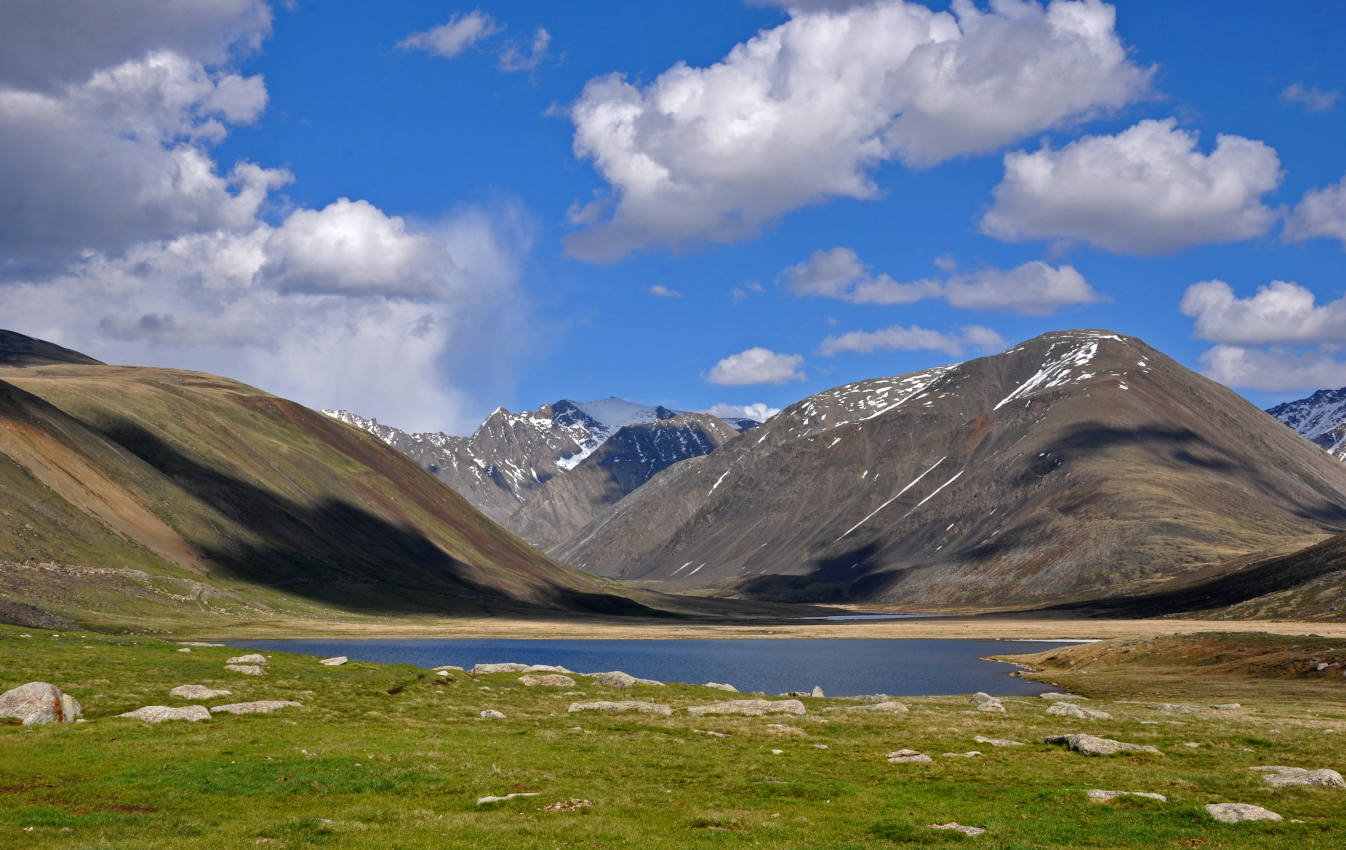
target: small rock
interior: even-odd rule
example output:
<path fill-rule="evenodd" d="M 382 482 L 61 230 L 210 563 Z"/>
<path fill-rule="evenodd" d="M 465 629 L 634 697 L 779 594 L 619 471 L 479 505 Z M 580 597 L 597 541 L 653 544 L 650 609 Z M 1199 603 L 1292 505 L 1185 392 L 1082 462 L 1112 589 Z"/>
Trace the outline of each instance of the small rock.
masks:
<path fill-rule="evenodd" d="M 502 663 L 492 663 L 476 664 L 470 672 L 473 676 L 503 673 L 521 673 L 527 671 L 529 665 L 512 662 L 506 662 Z"/>
<path fill-rule="evenodd" d="M 1198 742 L 1184 742 L 1184 746 L 1188 748 L 1193 749 L 1199 748 L 1203 745 Z"/>
<path fill-rule="evenodd" d="M 1167 797 L 1161 794 L 1149 792 L 1117 791 L 1092 789 L 1084 791 L 1088 798 L 1095 802 L 1109 802 L 1119 797 L 1126 796 L 1132 796 L 1155 800 L 1162 802 L 1167 802 Z"/>
<path fill-rule="evenodd" d="M 248 654 L 227 659 L 226 664 L 253 665 L 268 665 L 268 659 L 260 654 Z"/>
<path fill-rule="evenodd" d="M 1104 711 L 1089 708 L 1065 701 L 1057 701 L 1050 706 L 1046 713 L 1050 715 L 1071 717 L 1081 719 L 1093 719 L 1106 720 L 1111 719 L 1111 715 Z"/>
<path fill-rule="evenodd" d="M 479 714 L 480 717 L 490 719 L 506 719 L 506 715 L 498 710 L 492 709 L 481 710 Z"/>
<path fill-rule="evenodd" d="M 224 713 L 238 715 L 250 714 L 269 713 L 289 707 L 302 707 L 302 703 L 286 700 L 263 700 L 210 707 L 211 714 Z"/>
<path fill-rule="evenodd" d="M 1012 747 L 1025 746 L 1022 742 L 1011 740 L 977 735 L 974 739 L 975 742 L 988 744 L 997 747 Z"/>
<path fill-rule="evenodd" d="M 769 733 L 778 735 L 800 737 L 804 737 L 808 734 L 804 730 L 799 728 L 782 724 L 776 724 L 767 724 L 765 728 Z"/>
<path fill-rule="evenodd" d="M 1311 770 L 1297 767 L 1277 766 L 1257 766 L 1249 769 L 1262 772 L 1264 781 L 1272 787 L 1313 786 L 1336 788 L 1346 788 L 1346 783 L 1339 772 L 1329 769 L 1321 769 Z"/>
<path fill-rule="evenodd" d="M 525 674 L 517 679 L 521 684 L 527 687 L 543 686 L 548 687 L 574 687 L 576 683 L 572 677 L 559 674 Z"/>
<path fill-rule="evenodd" d="M 340 666 L 346 664 L 349 659 L 345 656 L 330 657 L 332 658 L 321 659 L 319 663 L 325 666 Z"/>
<path fill-rule="evenodd" d="M 221 689 L 213 689 L 199 685 L 194 684 L 178 686 L 170 690 L 169 694 L 174 697 L 191 700 L 207 700 L 219 697 L 232 695 L 232 691 Z"/>
<path fill-rule="evenodd" d="M 266 671 L 260 666 L 256 665 L 226 664 L 224 669 L 246 675 L 255 676 L 261 676 L 266 675 Z"/>
<path fill-rule="evenodd" d="M 596 674 L 592 676 L 596 683 L 619 689 L 627 689 L 636 685 L 660 686 L 664 683 L 654 680 L 635 677 L 621 671 L 611 671 Z"/>
<path fill-rule="evenodd" d="M 931 757 L 918 751 L 904 748 L 897 751 L 886 753 L 885 758 L 890 763 L 902 763 L 933 762 Z"/>
<path fill-rule="evenodd" d="M 1243 821 L 1270 820 L 1275 821 L 1281 821 L 1282 817 L 1276 813 L 1255 805 L 1239 803 L 1224 803 L 1222 804 L 1209 804 L 1205 806 L 1206 811 L 1216 820 L 1225 823 L 1235 823 Z"/>
<path fill-rule="evenodd" d="M 503 802 L 517 798 L 526 797 L 539 796 L 541 792 L 515 792 L 500 796 L 485 796 L 478 798 L 477 803 L 478 806 Z M 505 672 L 518 672 L 516 671 L 502 671 Z"/>
<path fill-rule="evenodd" d="M 542 811 L 547 814 L 566 813 L 574 812 L 591 806 L 592 802 L 586 799 L 576 798 L 569 798 L 569 799 L 549 804 L 543 807 Z"/>
<path fill-rule="evenodd" d="M 178 648 L 177 652 L 182 653 L 191 653 L 192 649 L 189 647 L 183 647 L 179 649 Z"/>
<path fill-rule="evenodd" d="M 542 673 L 565 674 L 573 675 L 575 672 L 562 666 L 534 664 L 536 665 L 530 665 L 522 672 L 529 673 Z"/>
<path fill-rule="evenodd" d="M 704 687 L 712 688 L 725 691 L 737 693 L 738 689 L 733 685 L 725 683 L 707 682 Z"/>
<path fill-rule="evenodd" d="M 817 749 L 822 750 L 826 750 L 830 748 L 827 744 L 815 743 L 812 746 Z"/>
<path fill-rule="evenodd" d="M 688 707 L 688 712 L 695 716 L 714 714 L 729 714 L 759 716 L 766 714 L 785 713 L 799 715 L 806 715 L 806 709 L 800 701 L 794 699 L 782 700 L 746 699 L 744 700 L 733 700 L 705 705 Z"/>
<path fill-rule="evenodd" d="M 731 736 L 727 733 L 719 732 L 720 731 L 705 730 L 693 728 L 692 732 L 718 738 L 727 738 Z"/>
<path fill-rule="evenodd" d="M 927 824 L 927 827 L 933 829 L 957 831 L 962 833 L 967 836 L 972 837 L 979 836 L 987 831 L 983 828 L 961 825 L 955 822 L 951 822 L 944 824 Z"/>
<path fill-rule="evenodd" d="M 1212 709 L 1224 711 L 1231 711 L 1240 709 L 1241 705 L 1238 703 L 1227 703 L 1225 704 L 1213 704 L 1209 706 Z"/>
<path fill-rule="evenodd" d="M 847 706 L 832 706 L 824 708 L 824 712 L 843 711 L 868 711 L 902 713 L 908 713 L 909 709 L 903 702 L 892 700 L 881 702 Z"/>
<path fill-rule="evenodd" d="M 464 668 L 454 665 L 438 665 L 432 668 L 438 673 L 458 672 L 463 673 L 467 672 Z"/>
<path fill-rule="evenodd" d="M 20 719 L 23 725 L 37 725 L 53 723 L 72 723 L 82 716 L 82 709 L 77 701 L 54 685 L 44 682 L 30 682 L 0 694 L 0 718 Z"/>
<path fill-rule="evenodd" d="M 178 720 L 193 722 L 210 719 L 211 711 L 202 705 L 190 705 L 179 707 L 157 706 L 146 706 L 131 712 L 120 714 L 118 717 L 135 719 L 150 723 L 157 723 Z"/>
<path fill-rule="evenodd" d="M 1120 752 L 1144 752 L 1160 754 L 1159 750 L 1152 746 L 1127 743 L 1091 735 L 1072 734 L 1067 735 L 1050 736 L 1044 739 L 1045 744 L 1065 745 L 1073 751 L 1086 755 L 1110 755 Z"/>
<path fill-rule="evenodd" d="M 773 749 L 769 751 L 774 755 L 779 755 L 783 754 L 784 751 L 780 749 Z"/>
<path fill-rule="evenodd" d="M 960 753 L 950 752 L 942 753 L 943 757 L 971 758 L 980 756 L 983 754 L 979 751 L 969 751 Z"/>
<path fill-rule="evenodd" d="M 824 693 L 823 689 L 819 685 L 815 685 L 811 691 L 810 696 L 814 698 L 824 698 Z"/>
<path fill-rule="evenodd" d="M 1039 694 L 1040 699 L 1053 700 L 1068 700 L 1087 701 L 1089 698 L 1078 695 L 1060 692 L 1046 692 Z"/>
<path fill-rule="evenodd" d="M 597 711 L 615 713 L 631 712 L 661 715 L 666 716 L 672 714 L 672 708 L 667 705 L 650 702 L 636 701 L 593 701 L 589 702 L 574 702 L 569 705 L 568 712 L 573 713 L 589 711 Z"/>
<path fill-rule="evenodd" d="M 1195 713 L 1199 710 L 1196 706 L 1180 704 L 1163 703 L 1151 704 L 1147 706 L 1151 710 L 1168 712 L 1183 713 Z"/>
<path fill-rule="evenodd" d="M 999 698 L 991 696 L 983 692 L 978 692 L 972 695 L 971 700 L 975 706 L 977 711 L 992 713 L 1006 713 L 1006 710 Z"/>

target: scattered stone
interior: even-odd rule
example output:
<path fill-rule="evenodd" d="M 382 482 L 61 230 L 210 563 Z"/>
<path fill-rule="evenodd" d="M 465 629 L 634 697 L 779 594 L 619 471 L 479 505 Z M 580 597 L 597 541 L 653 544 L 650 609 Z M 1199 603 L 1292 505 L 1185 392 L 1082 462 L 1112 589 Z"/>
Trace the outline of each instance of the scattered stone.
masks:
<path fill-rule="evenodd" d="M 978 711 L 992 713 L 1006 713 L 1006 710 L 999 698 L 991 696 L 983 692 L 978 692 L 973 694 L 971 700 Z"/>
<path fill-rule="evenodd" d="M 1281 821 L 1283 817 L 1276 813 L 1255 805 L 1239 803 L 1224 803 L 1222 804 L 1209 804 L 1205 806 L 1206 811 L 1216 820 L 1225 823 L 1232 823 L 1261 820 Z"/>
<path fill-rule="evenodd" d="M 214 689 L 199 685 L 193 684 L 176 687 L 169 691 L 170 696 L 190 700 L 207 700 L 219 697 L 232 695 L 232 691 L 221 689 Z"/>
<path fill-rule="evenodd" d="M 266 675 L 266 671 L 260 666 L 256 665 L 226 664 L 224 668 L 226 670 L 252 676 L 261 676 Z"/>
<path fill-rule="evenodd" d="M 800 737 L 804 737 L 808 734 L 804 730 L 797 727 L 774 723 L 772 724 L 767 724 L 765 728 L 769 733 L 778 735 Z"/>
<path fill-rule="evenodd" d="M 1071 734 L 1067 735 L 1050 736 L 1044 739 L 1045 744 L 1065 745 L 1071 750 L 1086 755 L 1111 755 L 1121 752 L 1144 752 L 1161 754 L 1159 750 L 1152 746 L 1127 743 L 1086 734 Z"/>
<path fill-rule="evenodd" d="M 1277 766 L 1258 766 L 1249 768 L 1250 770 L 1262 772 L 1264 781 L 1272 787 L 1307 786 L 1317 786 L 1335 788 L 1346 788 L 1346 783 L 1339 772 L 1329 769 L 1311 770 L 1297 767 Z"/>
<path fill-rule="evenodd" d="M 962 833 L 967 836 L 972 837 L 978 836 L 986 832 L 984 828 L 962 825 L 954 822 L 943 824 L 926 824 L 927 827 L 933 829 L 957 831 Z"/>
<path fill-rule="evenodd" d="M 811 691 L 810 696 L 814 698 L 824 698 L 824 693 L 823 689 L 819 685 L 815 685 Z"/>
<path fill-rule="evenodd" d="M 260 654 L 248 654 L 227 659 L 226 664 L 253 665 L 268 665 L 268 659 Z"/>
<path fill-rule="evenodd" d="M 859 705 L 845 706 L 833 706 L 824 708 L 825 712 L 840 711 L 872 711 L 898 713 L 906 713 L 910 710 L 903 702 L 892 700 Z"/>
<path fill-rule="evenodd" d="M 574 671 L 562 666 L 548 665 L 542 665 L 530 665 L 522 672 L 529 673 L 542 673 L 565 674 L 574 675 Z"/>
<path fill-rule="evenodd" d="M 502 673 L 520 673 L 528 671 L 528 665 L 511 662 L 493 663 L 476 664 L 470 672 L 472 676 Z"/>
<path fill-rule="evenodd" d="M 485 796 L 478 798 L 477 805 L 479 806 L 503 802 L 517 798 L 526 797 L 539 796 L 541 792 L 515 792 L 500 796 Z M 518 672 L 516 671 L 502 671 L 505 672 Z"/>
<path fill-rule="evenodd" d="M 710 730 L 705 730 L 693 728 L 692 732 L 718 738 L 725 738 L 732 737 L 727 733 Z"/>
<path fill-rule="evenodd" d="M 1086 795 L 1092 802 L 1108 802 L 1123 796 L 1132 796 L 1155 800 L 1161 802 L 1168 802 L 1167 797 L 1161 794 L 1149 792 L 1117 791 L 1095 789 L 1085 790 Z"/>
<path fill-rule="evenodd" d="M 621 671 L 611 671 L 596 674 L 592 677 L 596 683 L 619 689 L 626 689 L 636 685 L 663 686 L 663 682 L 635 677 Z"/>
<path fill-rule="evenodd" d="M 1213 704 L 1209 706 L 1212 709 L 1224 711 L 1229 711 L 1241 709 L 1240 703 L 1227 703 L 1225 704 Z"/>
<path fill-rule="evenodd" d="M 543 686 L 548 687 L 574 687 L 576 683 L 572 677 L 559 674 L 525 674 L 517 679 L 521 684 L 527 687 Z"/>
<path fill-rule="evenodd" d="M 346 664 L 349 659 L 345 656 L 330 657 L 332 658 L 321 659 L 319 663 L 325 666 L 340 666 Z"/>
<path fill-rule="evenodd" d="M 1089 698 L 1078 695 L 1060 692 L 1046 692 L 1039 694 L 1040 698 L 1048 700 L 1068 700 L 1087 701 Z"/>
<path fill-rule="evenodd" d="M 592 805 L 590 800 L 578 798 L 569 798 L 569 799 L 549 804 L 543 807 L 542 811 L 547 814 L 566 813 L 574 812 Z"/>
<path fill-rule="evenodd" d="M 0 694 L 0 718 L 20 719 L 23 725 L 36 725 L 52 723 L 72 723 L 82 716 L 82 709 L 77 701 L 54 685 L 44 682 L 30 682 Z"/>
<path fill-rule="evenodd" d="M 289 707 L 302 707 L 302 703 L 286 700 L 263 700 L 210 707 L 211 714 L 225 713 L 237 715 L 250 714 L 269 713 Z"/>
<path fill-rule="evenodd" d="M 454 665 L 438 665 L 433 668 L 438 673 L 442 673 L 446 674 L 450 672 L 455 672 L 466 673 L 467 671 L 462 667 Z"/>
<path fill-rule="evenodd" d="M 436 676 L 446 678 L 451 675 L 449 670 L 436 670 Z"/>
<path fill-rule="evenodd" d="M 1025 746 L 1022 742 L 1011 740 L 978 735 L 974 737 L 974 742 L 987 744 L 997 747 L 1012 747 Z"/>
<path fill-rule="evenodd" d="M 616 713 L 630 712 L 663 715 L 671 715 L 672 710 L 671 706 L 651 702 L 637 701 L 592 701 L 590 702 L 574 702 L 569 705 L 568 712 L 573 713 L 588 711 L 596 711 Z"/>
<path fill-rule="evenodd" d="M 1066 701 L 1057 701 L 1052 704 L 1047 711 L 1047 715 L 1062 716 L 1083 719 L 1092 719 L 1107 720 L 1112 718 L 1108 712 L 1089 708 Z"/>
<path fill-rule="evenodd" d="M 687 711 L 694 716 L 713 714 L 729 714 L 755 716 L 768 714 L 785 713 L 804 716 L 807 710 L 799 700 L 792 699 L 782 700 L 746 699 L 744 700 L 733 700 L 698 706 L 690 706 Z"/>
<path fill-rule="evenodd" d="M 498 710 L 492 709 L 481 710 L 479 714 L 480 717 L 490 719 L 506 719 L 506 715 Z"/>
<path fill-rule="evenodd" d="M 725 691 L 737 693 L 738 689 L 733 685 L 725 683 L 707 682 L 704 687 L 712 688 Z"/>
<path fill-rule="evenodd" d="M 774 755 L 779 755 L 783 754 L 784 751 L 780 749 L 772 749 L 770 752 Z"/>
<path fill-rule="evenodd" d="M 943 757 L 971 758 L 980 756 L 983 754 L 979 751 L 969 751 L 961 753 L 950 752 L 942 753 Z"/>
<path fill-rule="evenodd" d="M 817 749 L 822 750 L 826 750 L 830 747 L 826 744 L 816 743 L 811 746 Z"/>
<path fill-rule="evenodd" d="M 1203 745 L 1198 742 L 1184 742 L 1184 746 L 1188 748 L 1193 749 L 1199 748 Z"/>
<path fill-rule="evenodd" d="M 897 751 L 886 753 L 885 758 L 890 763 L 904 763 L 931 762 L 933 761 L 931 757 L 918 751 L 904 748 Z"/>
<path fill-rule="evenodd" d="M 177 650 L 177 652 L 182 653 L 191 653 L 192 649 L 189 647 L 184 647 Z"/>
<path fill-rule="evenodd" d="M 167 721 L 182 720 L 192 722 L 211 719 L 211 711 L 202 705 L 192 705 L 179 707 L 157 706 L 144 706 L 132 712 L 120 714 L 118 717 L 135 719 L 150 723 L 158 723 Z"/>
<path fill-rule="evenodd" d="M 1199 710 L 1196 706 L 1190 705 L 1166 703 L 1160 703 L 1156 704 L 1151 704 L 1147 706 L 1150 710 L 1179 713 L 1195 713 Z"/>

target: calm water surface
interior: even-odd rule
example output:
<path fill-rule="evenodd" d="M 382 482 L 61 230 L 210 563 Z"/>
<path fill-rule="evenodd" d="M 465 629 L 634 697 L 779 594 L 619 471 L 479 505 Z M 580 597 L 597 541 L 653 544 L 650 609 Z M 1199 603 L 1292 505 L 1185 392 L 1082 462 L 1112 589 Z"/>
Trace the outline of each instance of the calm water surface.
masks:
<path fill-rule="evenodd" d="M 339 640 L 341 639 L 231 641 L 232 646 L 328 656 L 345 655 L 357 660 L 410 664 L 423 667 L 450 664 L 470 668 L 476 663 L 507 662 L 559 665 L 585 674 L 618 669 L 639 677 L 692 683 L 727 682 L 746 692 L 760 691 L 772 694 L 821 686 L 828 696 L 850 696 L 862 694 L 919 695 L 959 694 L 980 691 L 1001 695 L 1034 694 L 1047 689 L 1043 684 L 1011 677 L 1012 666 L 979 660 L 985 655 L 1043 651 L 1069 642 L 968 640 L 848 639 L 615 640 L 395 639 Z"/>

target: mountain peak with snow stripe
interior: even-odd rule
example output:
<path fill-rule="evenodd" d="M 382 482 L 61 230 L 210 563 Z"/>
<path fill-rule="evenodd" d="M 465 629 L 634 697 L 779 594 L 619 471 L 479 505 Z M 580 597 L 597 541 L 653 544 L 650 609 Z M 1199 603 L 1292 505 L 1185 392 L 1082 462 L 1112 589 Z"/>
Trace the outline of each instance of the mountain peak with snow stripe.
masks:
<path fill-rule="evenodd" d="M 1346 461 L 1346 388 L 1318 390 L 1306 398 L 1280 404 L 1266 411 L 1304 437 L 1322 448 L 1338 460 Z"/>

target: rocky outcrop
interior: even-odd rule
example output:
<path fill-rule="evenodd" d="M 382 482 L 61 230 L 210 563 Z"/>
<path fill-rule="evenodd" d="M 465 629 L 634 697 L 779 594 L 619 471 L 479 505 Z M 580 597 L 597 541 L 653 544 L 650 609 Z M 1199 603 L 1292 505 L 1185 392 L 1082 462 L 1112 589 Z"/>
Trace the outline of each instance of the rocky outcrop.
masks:
<path fill-rule="evenodd" d="M 1256 821 L 1260 820 L 1279 821 L 1283 820 L 1281 815 L 1256 805 L 1239 803 L 1223 803 L 1205 805 L 1205 809 L 1215 820 L 1225 823 L 1236 823 L 1246 821 Z"/>
<path fill-rule="evenodd" d="M 1297 767 L 1277 766 L 1257 766 L 1249 769 L 1262 772 L 1264 782 L 1272 787 L 1315 786 L 1341 789 L 1346 787 L 1346 782 L 1338 771 L 1327 769 L 1306 769 Z"/>
<path fill-rule="evenodd" d="M 638 701 L 592 701 L 588 702 L 574 702 L 569 705 L 568 712 L 575 713 L 592 711 L 614 713 L 625 713 L 629 712 L 662 715 L 666 716 L 672 714 L 672 708 L 668 705 L 650 702 Z"/>
<path fill-rule="evenodd" d="M 302 707 L 301 703 L 295 701 L 279 700 L 262 700 L 210 707 L 211 714 L 227 713 L 237 715 L 269 713 L 292 707 Z"/>
<path fill-rule="evenodd" d="M 266 675 L 266 671 L 261 665 L 247 664 L 225 664 L 224 669 L 229 671 L 252 676 L 261 676 Z"/>
<path fill-rule="evenodd" d="M 175 707 L 152 705 L 118 715 L 118 717 L 134 719 L 150 723 L 158 723 L 170 721 L 183 721 L 196 722 L 211 719 L 211 711 L 202 705 L 194 705 Z"/>
<path fill-rule="evenodd" d="M 695 716 L 708 715 L 736 715 L 759 716 L 770 714 L 783 714 L 806 715 L 806 707 L 797 699 L 776 700 L 756 699 L 745 699 L 743 700 L 732 700 L 697 706 L 688 707 L 688 712 Z"/>
<path fill-rule="evenodd" d="M 1091 735 L 1078 734 L 1045 737 L 1044 743 L 1052 745 L 1065 745 L 1072 751 L 1091 756 L 1111 755 L 1121 752 L 1137 752 L 1161 754 L 1157 747 L 1122 742 Z"/>
<path fill-rule="evenodd" d="M 576 683 L 572 677 L 559 674 L 526 674 L 519 677 L 518 681 L 526 687 L 574 687 Z"/>
<path fill-rule="evenodd" d="M 53 723 L 73 723 L 82 716 L 82 708 L 74 698 L 64 693 L 53 684 L 38 681 L 25 684 L 0 694 L 0 718 L 20 719 L 23 725 L 37 725 Z"/>
<path fill-rule="evenodd" d="M 618 689 L 627 689 L 637 685 L 652 686 L 661 686 L 665 683 L 655 680 L 635 677 L 621 671 L 612 671 L 594 674 L 592 677 L 596 683 Z"/>
<path fill-rule="evenodd" d="M 231 691 L 223 689 L 215 689 L 195 684 L 177 686 L 169 691 L 170 696 L 190 700 L 207 700 L 219 697 L 232 695 Z"/>
<path fill-rule="evenodd" d="M 1106 720 L 1111 719 L 1111 713 L 1078 705 L 1065 701 L 1059 701 L 1053 703 L 1047 710 L 1047 715 L 1070 717 L 1080 719 L 1093 719 Z"/>

